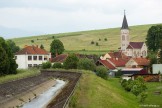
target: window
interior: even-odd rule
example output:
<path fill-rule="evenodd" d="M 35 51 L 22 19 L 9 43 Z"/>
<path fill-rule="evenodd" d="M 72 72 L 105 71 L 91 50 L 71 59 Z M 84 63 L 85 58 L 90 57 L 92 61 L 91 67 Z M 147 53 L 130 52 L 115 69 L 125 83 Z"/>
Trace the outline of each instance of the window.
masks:
<path fill-rule="evenodd" d="M 32 64 L 28 64 L 28 67 L 32 67 Z"/>
<path fill-rule="evenodd" d="M 37 60 L 37 56 L 33 56 L 33 60 Z"/>
<path fill-rule="evenodd" d="M 15 61 L 17 58 L 17 56 L 15 56 Z"/>
<path fill-rule="evenodd" d="M 32 60 L 32 56 L 28 56 L 28 60 Z"/>
<path fill-rule="evenodd" d="M 42 56 L 39 56 L 39 60 L 42 60 Z"/>
<path fill-rule="evenodd" d="M 44 60 L 47 60 L 47 56 L 44 56 Z"/>
<path fill-rule="evenodd" d="M 122 40 L 125 40 L 125 36 L 123 34 L 122 36 Z"/>
<path fill-rule="evenodd" d="M 35 64 L 34 63 L 33 67 L 37 67 L 39 65 Z"/>

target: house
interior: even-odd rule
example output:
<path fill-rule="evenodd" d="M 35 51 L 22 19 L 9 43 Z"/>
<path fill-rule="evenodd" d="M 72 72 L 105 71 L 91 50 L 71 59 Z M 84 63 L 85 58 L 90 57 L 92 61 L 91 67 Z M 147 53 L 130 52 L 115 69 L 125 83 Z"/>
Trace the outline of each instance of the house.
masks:
<path fill-rule="evenodd" d="M 125 65 L 126 67 L 131 68 L 141 68 L 145 69 L 146 73 L 147 72 L 150 70 L 148 69 L 150 62 L 151 61 L 145 58 L 131 58 Z"/>
<path fill-rule="evenodd" d="M 66 59 L 68 56 L 68 54 L 61 54 L 59 55 L 58 55 L 50 60 L 52 61 L 50 62 L 54 63 L 58 62 L 59 63 L 63 64 L 63 63 Z"/>
<path fill-rule="evenodd" d="M 147 55 L 147 47 L 145 43 L 143 42 L 131 42 L 130 39 L 129 33 L 129 29 L 125 13 L 124 12 L 123 24 L 122 22 L 121 33 L 120 38 L 121 42 L 120 49 L 126 56 L 129 56 L 135 58 L 141 57 L 145 58 Z"/>
<path fill-rule="evenodd" d="M 21 69 L 26 69 L 30 67 L 36 67 L 40 65 L 44 62 L 46 62 L 50 60 L 51 56 L 51 54 L 45 50 L 43 49 L 38 48 L 38 46 L 25 46 L 23 49 L 15 53 L 15 55 L 16 63 L 18 64 L 18 68 Z"/>

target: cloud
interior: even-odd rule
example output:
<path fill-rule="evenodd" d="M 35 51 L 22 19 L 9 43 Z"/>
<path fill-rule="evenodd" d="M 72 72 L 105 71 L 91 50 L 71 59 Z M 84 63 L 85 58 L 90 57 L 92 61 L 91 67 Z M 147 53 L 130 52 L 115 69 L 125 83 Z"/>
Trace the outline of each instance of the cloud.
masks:
<path fill-rule="evenodd" d="M 45 33 L 56 33 L 61 32 L 76 31 L 94 29 L 99 29 L 113 27 L 120 27 L 122 22 L 123 16 L 123 11 L 125 8 L 126 12 L 129 26 L 130 25 L 134 25 L 154 23 L 158 23 L 162 22 L 162 9 L 161 4 L 162 6 L 162 1 L 160 0 L 142 0 L 144 1 L 138 0 L 134 1 L 126 0 L 11 0 L 2 0 L 4 1 L 0 1 L 0 26 L 6 27 L 9 28 L 21 29 L 27 31 L 37 31 Z"/>

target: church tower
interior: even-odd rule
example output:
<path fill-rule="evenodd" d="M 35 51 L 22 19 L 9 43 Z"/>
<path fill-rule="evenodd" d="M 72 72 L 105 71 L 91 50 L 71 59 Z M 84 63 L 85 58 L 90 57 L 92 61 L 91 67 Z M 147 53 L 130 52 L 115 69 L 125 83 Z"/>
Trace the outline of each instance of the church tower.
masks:
<path fill-rule="evenodd" d="M 122 52 L 124 52 L 127 56 L 126 51 L 127 53 L 126 48 L 128 47 L 129 43 L 129 30 L 127 21 L 125 13 L 125 9 L 124 12 L 124 16 L 122 25 L 121 30 L 121 48 Z"/>

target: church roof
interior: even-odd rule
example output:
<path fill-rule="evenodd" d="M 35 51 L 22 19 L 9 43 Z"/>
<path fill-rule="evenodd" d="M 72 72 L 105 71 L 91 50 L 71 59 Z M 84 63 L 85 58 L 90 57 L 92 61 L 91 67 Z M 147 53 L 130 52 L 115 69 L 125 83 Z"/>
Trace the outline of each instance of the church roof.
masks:
<path fill-rule="evenodd" d="M 128 49 L 132 48 L 131 47 L 135 49 L 141 49 L 144 43 L 145 42 L 130 42 L 128 47 L 126 48 Z"/>
<path fill-rule="evenodd" d="M 125 13 L 124 12 L 124 16 L 122 25 L 121 29 L 129 29 L 128 26 L 128 25 Z"/>

